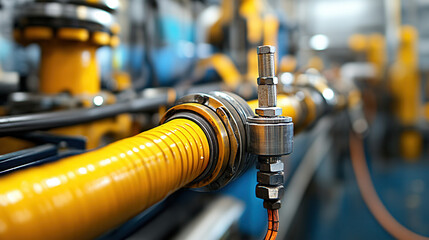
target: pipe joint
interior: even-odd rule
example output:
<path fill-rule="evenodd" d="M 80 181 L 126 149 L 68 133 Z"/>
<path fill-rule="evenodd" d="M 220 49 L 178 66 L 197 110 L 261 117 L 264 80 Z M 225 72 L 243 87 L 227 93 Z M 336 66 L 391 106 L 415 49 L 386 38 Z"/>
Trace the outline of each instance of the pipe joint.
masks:
<path fill-rule="evenodd" d="M 254 114 L 248 104 L 241 98 L 234 94 L 226 92 L 212 92 L 208 94 L 194 94 L 188 95 L 178 100 L 175 106 L 169 109 L 160 122 L 164 123 L 173 119 L 182 118 L 191 119 L 203 128 L 210 130 L 213 134 L 207 136 L 215 151 L 211 151 L 209 166 L 199 177 L 187 186 L 202 191 L 210 191 L 219 189 L 241 175 L 251 165 L 256 161 L 256 157 L 248 153 L 247 146 L 247 142 L 246 119 Z"/>

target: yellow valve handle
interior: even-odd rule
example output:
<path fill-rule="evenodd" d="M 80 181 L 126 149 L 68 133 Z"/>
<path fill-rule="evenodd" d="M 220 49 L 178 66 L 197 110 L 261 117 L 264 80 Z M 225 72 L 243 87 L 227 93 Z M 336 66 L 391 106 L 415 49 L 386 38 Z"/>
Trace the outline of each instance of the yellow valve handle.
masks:
<path fill-rule="evenodd" d="M 120 224 L 197 178 L 207 167 L 210 155 L 208 141 L 202 129 L 193 121 L 182 119 L 175 119 L 158 127 L 135 136 L 116 142 L 98 150 L 75 156 L 53 163 L 17 172 L 0 179 L 0 239 L 91 239 Z"/>

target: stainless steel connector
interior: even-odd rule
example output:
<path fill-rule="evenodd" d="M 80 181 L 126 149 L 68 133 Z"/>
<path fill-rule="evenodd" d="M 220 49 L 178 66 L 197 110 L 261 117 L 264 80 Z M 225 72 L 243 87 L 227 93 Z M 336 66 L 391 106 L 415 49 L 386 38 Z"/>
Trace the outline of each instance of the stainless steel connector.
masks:
<path fill-rule="evenodd" d="M 291 117 L 282 118 L 279 117 L 273 118 L 253 117 L 255 118 L 248 118 L 247 125 L 250 133 L 249 136 L 249 150 L 253 153 L 260 156 L 280 156 L 290 154 L 292 151 L 293 125 Z"/>
<path fill-rule="evenodd" d="M 275 63 L 274 61 L 275 47 L 271 46 L 260 46 L 257 51 L 258 53 L 258 68 L 259 72 L 258 85 L 258 102 L 259 106 L 256 112 L 259 116 L 270 117 L 281 116 L 282 112 L 281 108 L 276 108 L 277 96 L 277 86 L 278 80 L 275 74 Z"/>
<path fill-rule="evenodd" d="M 258 56 L 258 63 L 259 77 L 271 77 L 275 76 L 275 63 L 274 61 L 275 47 L 266 45 L 264 46 L 259 46 L 257 50 Z"/>
<path fill-rule="evenodd" d="M 259 72 L 258 85 L 258 102 L 259 106 L 254 112 L 259 116 L 255 116 L 247 118 L 247 144 L 249 152 L 258 155 L 259 168 L 258 179 L 258 184 L 256 188 L 256 197 L 264 199 L 264 207 L 268 209 L 278 209 L 281 205 L 280 199 L 283 194 L 284 190 L 283 184 L 284 176 L 283 170 L 284 166 L 280 157 L 292 153 L 293 135 L 293 125 L 291 117 L 282 117 L 282 109 L 277 106 L 277 88 L 278 80 L 275 74 L 275 63 L 274 61 L 275 47 L 271 46 L 261 46 L 257 48 L 258 58 L 258 68 Z"/>

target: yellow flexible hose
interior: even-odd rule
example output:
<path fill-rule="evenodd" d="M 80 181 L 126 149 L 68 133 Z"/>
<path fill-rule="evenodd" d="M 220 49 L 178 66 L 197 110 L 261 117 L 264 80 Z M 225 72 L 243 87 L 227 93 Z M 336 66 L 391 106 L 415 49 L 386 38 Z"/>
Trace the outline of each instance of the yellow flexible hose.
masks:
<path fill-rule="evenodd" d="M 25 170 L 3 177 L 0 181 L 0 239 L 88 239 L 96 237 L 108 230 L 122 223 L 165 197 L 169 194 L 191 182 L 201 174 L 207 166 L 210 154 L 207 137 L 199 126 L 190 120 L 177 119 L 133 137 L 116 142 L 98 150 L 75 156 L 50 164 Z"/>

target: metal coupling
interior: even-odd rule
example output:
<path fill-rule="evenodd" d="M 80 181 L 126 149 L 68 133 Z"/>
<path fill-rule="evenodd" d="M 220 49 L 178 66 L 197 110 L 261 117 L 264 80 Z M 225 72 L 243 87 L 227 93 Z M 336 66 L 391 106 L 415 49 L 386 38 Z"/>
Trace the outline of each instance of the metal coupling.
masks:
<path fill-rule="evenodd" d="M 161 124 L 175 119 L 186 119 L 191 120 L 198 124 L 205 132 L 210 146 L 210 158 L 209 163 L 205 171 L 187 186 L 202 191 L 209 191 L 218 190 L 245 172 L 256 160 L 256 156 L 249 153 L 246 142 L 247 141 L 246 120 L 249 116 L 253 116 L 253 112 L 247 103 L 241 98 L 234 94 L 226 92 L 211 92 L 207 94 L 191 94 L 183 97 L 177 101 L 175 106 L 169 109 L 161 120 Z"/>
<path fill-rule="evenodd" d="M 258 86 L 258 102 L 259 106 L 255 111 L 257 116 L 247 117 L 248 147 L 249 151 L 253 154 L 258 155 L 258 167 L 260 171 L 257 174 L 258 185 L 256 187 L 256 196 L 264 200 L 264 207 L 268 209 L 278 209 L 282 206 L 280 199 L 284 191 L 283 182 L 284 184 L 284 165 L 280 157 L 292 153 L 293 141 L 293 125 L 291 117 L 282 117 L 282 109 L 277 106 L 277 86 L 278 80 L 275 74 L 275 63 L 274 61 L 275 47 L 271 46 L 261 46 L 257 48 L 258 58 L 258 64 L 259 76 L 257 80 Z"/>
<path fill-rule="evenodd" d="M 293 144 L 293 125 L 291 117 L 285 117 L 277 116 L 275 117 L 252 117 L 247 119 L 247 124 L 249 131 L 249 137 L 248 141 L 249 145 L 249 151 L 254 154 L 262 156 L 278 156 L 287 155 L 292 152 Z"/>

